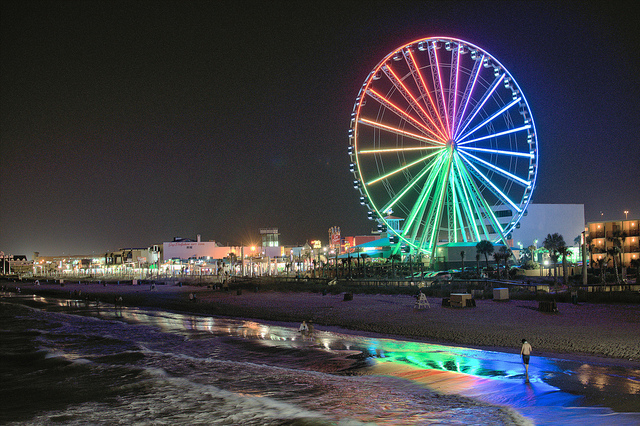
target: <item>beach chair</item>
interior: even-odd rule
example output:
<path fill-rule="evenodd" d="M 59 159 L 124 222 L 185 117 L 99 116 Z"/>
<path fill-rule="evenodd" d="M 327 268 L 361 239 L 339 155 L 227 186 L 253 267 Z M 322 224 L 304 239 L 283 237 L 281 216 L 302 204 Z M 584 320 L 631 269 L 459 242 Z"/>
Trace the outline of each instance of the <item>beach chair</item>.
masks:
<path fill-rule="evenodd" d="M 417 299 L 414 307 L 417 309 L 423 309 L 426 307 L 430 308 L 430 305 L 424 293 L 421 292 L 419 298 Z"/>

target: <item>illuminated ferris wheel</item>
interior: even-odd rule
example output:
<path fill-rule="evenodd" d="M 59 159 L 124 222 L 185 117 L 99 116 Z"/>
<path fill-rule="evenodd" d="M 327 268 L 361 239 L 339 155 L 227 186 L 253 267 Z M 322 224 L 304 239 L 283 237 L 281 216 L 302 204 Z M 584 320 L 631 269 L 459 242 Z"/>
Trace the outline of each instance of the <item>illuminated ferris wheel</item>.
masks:
<path fill-rule="evenodd" d="M 505 67 L 485 50 L 463 40 L 437 37 L 416 40 L 390 52 L 368 75 L 356 99 L 351 119 L 349 150 L 355 187 L 359 189 L 362 203 L 368 205 L 370 218 L 387 228 L 392 240 L 412 251 L 433 256 L 438 243 L 473 243 L 481 240 L 504 241 L 525 213 L 535 187 L 538 159 L 536 130 L 530 108 L 520 87 Z M 400 226 L 391 227 L 390 215 Z"/>

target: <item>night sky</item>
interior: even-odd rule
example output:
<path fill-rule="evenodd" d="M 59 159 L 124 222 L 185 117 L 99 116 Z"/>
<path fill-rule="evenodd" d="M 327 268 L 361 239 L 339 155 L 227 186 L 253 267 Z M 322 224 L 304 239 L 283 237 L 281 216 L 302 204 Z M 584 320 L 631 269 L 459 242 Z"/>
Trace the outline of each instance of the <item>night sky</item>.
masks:
<path fill-rule="evenodd" d="M 344 235 L 367 235 L 376 224 L 368 219 L 348 170 L 347 135 L 353 102 L 368 72 L 390 51 L 419 37 L 448 36 L 464 39 L 488 51 L 512 73 L 527 97 L 537 126 L 540 157 L 534 203 L 584 203 L 586 220 L 616 220 L 640 216 L 640 42 L 636 6 L 631 2 L 602 2 L 590 7 L 577 2 L 423 2 L 121 1 L 6 1 L 1 2 L 0 250 L 13 254 L 98 254 L 124 247 L 144 247 L 180 236 L 236 244 L 258 241 L 258 227 L 278 227 L 284 244 L 300 244 L 315 238 L 327 243 L 329 226 L 340 226 Z"/>

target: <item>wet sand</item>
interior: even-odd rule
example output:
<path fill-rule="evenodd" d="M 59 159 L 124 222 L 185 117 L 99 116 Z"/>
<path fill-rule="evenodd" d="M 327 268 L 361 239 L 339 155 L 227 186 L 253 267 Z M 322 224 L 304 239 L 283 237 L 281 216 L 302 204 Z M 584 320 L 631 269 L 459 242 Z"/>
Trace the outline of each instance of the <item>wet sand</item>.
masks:
<path fill-rule="evenodd" d="M 428 342 L 460 345 L 519 353 L 521 339 L 525 338 L 533 345 L 534 355 L 580 359 L 634 366 L 640 366 L 640 305 L 620 304 L 558 303 L 558 313 L 539 312 L 537 301 L 510 300 L 506 301 L 476 300 L 476 307 L 470 308 L 441 307 L 441 298 L 429 298 L 430 308 L 419 310 L 414 308 L 415 297 L 403 295 L 354 295 L 353 300 L 345 301 L 343 295 L 311 293 L 243 292 L 239 296 L 236 291 L 222 292 L 202 287 L 159 285 L 152 291 L 148 285 L 125 285 L 75 284 L 67 283 L 63 288 L 58 284 L 22 285 L 22 292 L 63 296 L 75 295 L 78 291 L 81 298 L 99 299 L 103 303 L 114 303 L 116 296 L 122 296 L 124 305 L 152 307 L 192 313 L 227 316 L 297 324 L 303 320 L 312 321 L 316 328 L 341 332 L 373 333 Z M 189 293 L 197 294 L 197 302 L 190 302 Z"/>

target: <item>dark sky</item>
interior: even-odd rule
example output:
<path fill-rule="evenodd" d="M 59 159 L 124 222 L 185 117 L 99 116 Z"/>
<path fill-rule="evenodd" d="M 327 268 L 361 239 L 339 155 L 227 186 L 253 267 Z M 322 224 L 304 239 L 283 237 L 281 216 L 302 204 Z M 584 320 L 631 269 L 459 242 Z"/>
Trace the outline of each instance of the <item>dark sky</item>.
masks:
<path fill-rule="evenodd" d="M 368 234 L 373 226 L 351 183 L 347 153 L 349 118 L 356 94 L 370 70 L 390 51 L 414 39 L 432 36 L 449 36 L 464 39 L 488 51 L 510 71 L 526 94 L 537 126 L 540 153 L 538 183 L 532 200 L 536 203 L 584 203 L 587 220 L 624 218 L 623 210 L 640 218 L 640 60 L 637 9 L 632 2 L 602 2 L 588 7 L 577 2 L 421 2 L 137 1 L 5 1 L 1 3 L 0 251 L 15 254 L 95 254 L 123 247 L 143 247 L 182 236 L 233 244 L 257 239 L 259 227 L 279 227 L 283 244 L 301 244 L 310 239 L 328 240 L 328 228 L 337 224 L 345 235 Z"/>

